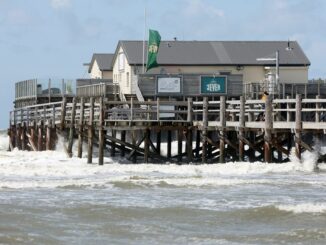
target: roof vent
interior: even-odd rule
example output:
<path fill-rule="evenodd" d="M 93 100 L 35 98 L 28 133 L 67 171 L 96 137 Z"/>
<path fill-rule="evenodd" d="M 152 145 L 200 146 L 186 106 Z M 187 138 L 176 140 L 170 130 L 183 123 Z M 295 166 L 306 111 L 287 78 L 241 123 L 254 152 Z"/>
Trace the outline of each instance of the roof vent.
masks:
<path fill-rule="evenodd" d="M 290 45 L 290 40 L 288 40 L 287 44 L 286 51 L 292 51 L 293 49 Z"/>

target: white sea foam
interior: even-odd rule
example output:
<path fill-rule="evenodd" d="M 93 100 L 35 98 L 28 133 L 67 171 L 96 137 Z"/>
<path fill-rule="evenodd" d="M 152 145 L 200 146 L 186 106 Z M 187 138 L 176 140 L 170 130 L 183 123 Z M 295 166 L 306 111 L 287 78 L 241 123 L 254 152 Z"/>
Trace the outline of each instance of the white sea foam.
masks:
<path fill-rule="evenodd" d="M 326 203 L 302 203 L 300 204 L 278 205 L 276 206 L 279 210 L 296 213 L 326 213 Z"/>

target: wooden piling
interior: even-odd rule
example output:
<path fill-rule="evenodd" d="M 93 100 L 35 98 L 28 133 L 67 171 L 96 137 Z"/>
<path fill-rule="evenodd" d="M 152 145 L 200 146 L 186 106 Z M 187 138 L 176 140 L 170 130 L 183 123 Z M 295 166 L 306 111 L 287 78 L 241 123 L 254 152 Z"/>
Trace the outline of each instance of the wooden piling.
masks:
<path fill-rule="evenodd" d="M 38 127 L 38 133 L 37 138 L 38 136 L 37 145 L 37 149 L 38 151 L 42 151 L 43 149 L 43 128 L 44 122 L 42 121 L 40 121 Z"/>
<path fill-rule="evenodd" d="M 244 96 L 240 96 L 240 106 L 239 123 L 239 161 L 243 161 L 244 159 L 244 142 L 243 138 L 245 137 L 244 131 L 245 125 L 245 100 Z"/>
<path fill-rule="evenodd" d="M 301 94 L 297 94 L 296 97 L 296 115 L 295 120 L 296 118 L 295 125 L 295 153 L 297 158 L 300 159 L 301 159 L 301 148 L 300 144 L 302 139 L 301 140 L 302 122 L 302 113 L 301 115 L 302 109 L 302 96 Z"/>
<path fill-rule="evenodd" d="M 162 135 L 160 128 L 156 133 L 156 146 L 157 152 L 160 156 L 161 154 L 161 133 Z"/>
<path fill-rule="evenodd" d="M 72 155 L 72 150 L 74 138 L 75 121 L 76 109 L 76 99 L 74 96 L 72 103 L 72 108 L 71 117 L 69 133 L 68 142 L 68 146 L 67 151 L 70 158 L 71 158 L 73 154 Z"/>
<path fill-rule="evenodd" d="M 136 130 L 132 130 L 132 145 L 134 145 L 135 147 L 136 143 Z M 135 151 L 132 156 L 132 162 L 135 163 L 137 162 L 137 152 Z"/>
<path fill-rule="evenodd" d="M 121 141 L 126 142 L 126 132 L 127 131 L 123 130 L 121 132 Z M 124 157 L 125 155 L 125 147 L 123 144 L 121 147 L 121 152 L 120 153 L 121 157 Z"/>
<path fill-rule="evenodd" d="M 93 128 L 94 110 L 94 99 L 92 96 L 90 99 L 89 120 L 88 123 L 88 156 L 87 163 L 92 163 L 93 149 L 93 136 L 94 138 L 93 132 L 94 132 Z"/>
<path fill-rule="evenodd" d="M 63 131 L 65 127 L 65 120 L 66 112 L 67 98 L 65 97 L 63 97 L 63 100 L 61 106 L 61 112 L 60 127 L 61 132 L 63 132 Z"/>
<path fill-rule="evenodd" d="M 195 156 L 197 160 L 200 156 L 200 146 L 201 134 L 199 129 L 197 127 L 196 134 L 196 141 L 195 152 Z"/>
<path fill-rule="evenodd" d="M 169 130 L 167 132 L 167 157 L 170 159 L 172 155 L 171 153 L 172 137 L 172 132 L 173 131 Z"/>
<path fill-rule="evenodd" d="M 116 143 L 114 142 L 112 142 L 110 152 L 111 157 L 115 157 L 116 153 Z M 112 129 L 111 132 L 112 137 L 115 138 L 116 138 L 116 130 Z"/>
<path fill-rule="evenodd" d="M 104 124 L 104 108 L 103 97 L 101 97 L 100 100 L 100 109 L 99 114 L 100 112 L 99 119 L 99 126 L 98 124 L 99 130 L 98 128 L 99 132 L 99 165 L 103 165 L 104 161 L 104 149 L 105 145 L 104 134 L 104 128 L 103 130 Z"/>
<path fill-rule="evenodd" d="M 273 118 L 272 100 L 272 96 L 268 95 L 265 102 L 265 126 L 264 145 L 264 160 L 269 163 L 272 162 L 272 157 L 271 144 L 272 138 Z"/>
<path fill-rule="evenodd" d="M 208 123 L 208 99 L 209 98 L 205 97 L 203 99 L 203 119 L 202 136 L 202 163 L 207 163 L 207 141 Z"/>
<path fill-rule="evenodd" d="M 149 128 L 146 128 L 145 131 L 144 147 L 144 162 L 147 163 L 149 162 L 149 146 L 150 142 L 149 144 L 150 138 L 150 132 Z"/>
<path fill-rule="evenodd" d="M 187 141 L 186 145 L 187 153 L 187 157 L 188 163 L 192 162 L 193 160 L 193 136 L 192 129 L 193 128 L 189 127 L 188 126 L 186 135 L 187 137 Z"/>
<path fill-rule="evenodd" d="M 83 144 L 83 134 L 84 114 L 84 99 L 83 96 L 80 100 L 80 116 L 79 120 L 78 137 L 78 143 L 77 156 L 78 158 L 82 158 Z"/>
<path fill-rule="evenodd" d="M 46 124 L 46 149 L 47 151 L 51 150 L 51 130 L 52 124 L 50 120 L 48 120 Z"/>
<path fill-rule="evenodd" d="M 27 150 L 26 139 L 26 132 L 27 128 L 26 126 L 26 122 L 22 122 L 21 133 L 21 147 L 23 151 Z"/>
<path fill-rule="evenodd" d="M 178 141 L 177 148 L 178 152 L 177 159 L 177 160 L 180 164 L 182 161 L 182 152 L 183 136 L 183 131 L 179 129 L 178 131 L 177 129 L 177 143 Z"/>
<path fill-rule="evenodd" d="M 225 163 L 225 138 L 226 118 L 225 119 L 226 111 L 226 100 L 225 96 L 221 96 L 220 99 L 220 155 L 219 162 L 221 163 Z"/>

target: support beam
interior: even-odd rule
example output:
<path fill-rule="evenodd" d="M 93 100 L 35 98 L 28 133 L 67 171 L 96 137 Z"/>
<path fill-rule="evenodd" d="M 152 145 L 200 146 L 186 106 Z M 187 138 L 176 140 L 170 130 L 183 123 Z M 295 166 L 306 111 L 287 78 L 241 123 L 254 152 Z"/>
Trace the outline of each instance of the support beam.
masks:
<path fill-rule="evenodd" d="M 240 107 L 239 124 L 239 138 L 240 136 L 239 145 L 239 161 L 244 161 L 244 145 L 245 145 L 243 140 L 240 140 L 244 138 L 245 119 L 245 100 L 244 96 L 240 96 Z"/>
<path fill-rule="evenodd" d="M 104 132 L 103 128 L 104 124 L 104 117 L 105 119 L 104 112 L 104 108 L 103 97 L 101 97 L 100 100 L 100 107 L 99 111 L 100 115 L 99 116 L 99 126 L 98 124 L 99 130 L 98 128 L 99 132 L 99 165 L 103 165 L 104 163 L 104 149 L 105 147 Z"/>
<path fill-rule="evenodd" d="M 220 157 L 219 159 L 220 163 L 225 163 L 225 140 L 226 134 L 225 136 L 226 120 L 226 116 L 225 118 L 226 112 L 226 100 L 225 96 L 221 96 L 220 99 L 220 126 L 221 124 L 220 133 Z"/>
<path fill-rule="evenodd" d="M 89 113 L 88 130 L 88 156 L 87 163 L 92 163 L 93 149 L 93 136 L 94 138 L 93 132 L 94 132 L 93 128 L 94 110 L 94 100 L 93 96 L 90 100 L 90 109 Z"/>
<path fill-rule="evenodd" d="M 203 121 L 202 138 L 202 163 L 207 163 L 207 141 L 208 117 L 208 99 L 209 98 L 205 97 L 203 99 Z"/>
<path fill-rule="evenodd" d="M 84 99 L 83 96 L 80 100 L 80 116 L 79 120 L 78 135 L 78 143 L 77 156 L 78 158 L 82 158 L 83 144 L 83 136 L 84 114 Z"/>
<path fill-rule="evenodd" d="M 272 162 L 272 156 L 271 145 L 272 139 L 273 119 L 273 114 L 272 101 L 272 97 L 273 96 L 269 95 L 267 97 L 266 95 L 265 108 L 265 123 L 264 148 L 264 158 L 265 162 L 270 163 Z"/>
<path fill-rule="evenodd" d="M 74 138 L 75 124 L 76 106 L 76 99 L 74 96 L 72 103 L 72 108 L 70 124 L 69 135 L 68 140 L 68 144 L 67 151 L 70 158 L 73 156 L 72 151 L 73 144 Z"/>
<path fill-rule="evenodd" d="M 296 97 L 296 115 L 295 120 L 296 118 L 295 125 L 295 153 L 297 158 L 300 159 L 301 159 L 301 148 L 300 144 L 301 140 L 302 124 L 302 113 L 301 115 L 302 109 L 302 96 L 299 94 L 297 94 Z"/>

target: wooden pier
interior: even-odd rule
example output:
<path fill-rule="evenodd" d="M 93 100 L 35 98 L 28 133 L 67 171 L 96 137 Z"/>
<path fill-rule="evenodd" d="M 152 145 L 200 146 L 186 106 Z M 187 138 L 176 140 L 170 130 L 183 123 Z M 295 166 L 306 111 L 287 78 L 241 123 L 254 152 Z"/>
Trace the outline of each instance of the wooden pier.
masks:
<path fill-rule="evenodd" d="M 101 97 L 82 98 L 74 97 L 71 103 L 64 97 L 61 102 L 57 102 L 23 107 L 10 112 L 10 125 L 8 132 L 10 139 L 10 150 L 15 149 L 38 151 L 55 149 L 59 134 L 64 137 L 67 155 L 71 158 L 74 154 L 72 145 L 77 144 L 76 156 L 83 157 L 83 143 L 87 144 L 87 163 L 93 163 L 94 147 L 98 149 L 97 156 L 99 165 L 104 164 L 104 156 L 119 156 L 131 162 L 176 163 L 224 163 L 228 161 L 249 161 L 282 162 L 288 161 L 293 145 L 296 155 L 299 160 L 303 151 L 313 151 L 313 139 L 319 140 L 325 133 L 326 127 L 326 99 L 321 99 L 319 95 L 312 99 L 303 98 L 299 94 L 294 98 L 274 99 L 270 96 L 264 101 L 257 99 L 246 99 L 242 96 L 238 99 L 229 100 L 224 96 L 220 96 L 218 100 L 210 101 L 207 96 L 200 100 L 189 98 L 185 101 L 166 101 L 158 99 L 141 102 L 132 98 L 128 101 L 108 101 Z M 174 140 L 176 144 L 176 150 L 172 149 Z"/>

